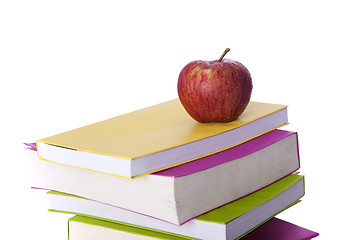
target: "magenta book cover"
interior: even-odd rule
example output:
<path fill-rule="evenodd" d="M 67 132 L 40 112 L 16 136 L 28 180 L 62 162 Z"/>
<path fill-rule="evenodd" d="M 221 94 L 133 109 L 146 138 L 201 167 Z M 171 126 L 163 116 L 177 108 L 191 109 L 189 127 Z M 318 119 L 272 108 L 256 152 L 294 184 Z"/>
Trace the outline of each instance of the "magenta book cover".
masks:
<path fill-rule="evenodd" d="M 241 238 L 241 240 L 308 240 L 319 236 L 319 233 L 312 231 L 307 229 L 285 221 L 277 218 L 273 218 L 248 234 Z"/>
<path fill-rule="evenodd" d="M 152 174 L 156 175 L 172 177 L 179 177 L 191 174 L 211 168 L 221 164 L 241 158 L 260 150 L 285 138 L 293 134 L 298 134 L 294 132 L 276 129 L 246 142 L 223 151 L 210 155 L 204 157 L 194 161 L 183 164 L 178 166 L 154 173 Z"/>

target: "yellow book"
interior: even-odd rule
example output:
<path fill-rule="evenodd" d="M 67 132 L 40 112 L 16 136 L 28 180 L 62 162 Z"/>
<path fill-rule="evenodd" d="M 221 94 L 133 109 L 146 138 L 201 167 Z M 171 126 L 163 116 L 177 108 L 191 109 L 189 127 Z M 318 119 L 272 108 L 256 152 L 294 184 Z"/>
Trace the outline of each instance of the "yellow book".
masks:
<path fill-rule="evenodd" d="M 255 102 L 250 102 L 247 108 L 237 120 L 227 123 L 198 123 L 189 116 L 177 98 L 166 102 L 75 129 L 36 141 L 39 158 L 45 160 L 65 165 L 128 178 L 132 178 L 164 169 L 197 159 L 207 155 L 215 153 L 237 145 L 277 128 L 287 123 L 287 107 L 283 105 Z"/>

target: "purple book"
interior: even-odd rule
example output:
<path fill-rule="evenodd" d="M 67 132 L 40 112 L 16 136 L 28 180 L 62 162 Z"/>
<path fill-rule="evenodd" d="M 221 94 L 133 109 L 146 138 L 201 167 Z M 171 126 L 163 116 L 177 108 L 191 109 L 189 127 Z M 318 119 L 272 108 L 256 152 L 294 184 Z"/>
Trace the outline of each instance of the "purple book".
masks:
<path fill-rule="evenodd" d="M 319 233 L 312 231 L 307 229 L 285 221 L 277 218 L 273 218 L 248 234 L 244 236 L 241 240 L 308 240 L 319 236 Z"/>
<path fill-rule="evenodd" d="M 135 181 L 81 169 L 74 168 L 36 159 L 33 163 L 35 171 L 33 187 L 54 190 L 94 200 L 175 224 L 179 226 L 196 217 L 223 205 L 248 195 L 273 183 L 287 176 L 300 168 L 297 133 L 283 130 L 273 130 L 249 141 L 225 150 L 175 167 L 145 176 L 141 180 Z M 26 145 L 33 150 L 37 147 L 32 144 Z M 153 201 L 143 201 L 152 195 Z M 159 183 L 163 186 L 161 191 L 157 191 Z M 127 186 L 127 194 L 121 191 Z"/>

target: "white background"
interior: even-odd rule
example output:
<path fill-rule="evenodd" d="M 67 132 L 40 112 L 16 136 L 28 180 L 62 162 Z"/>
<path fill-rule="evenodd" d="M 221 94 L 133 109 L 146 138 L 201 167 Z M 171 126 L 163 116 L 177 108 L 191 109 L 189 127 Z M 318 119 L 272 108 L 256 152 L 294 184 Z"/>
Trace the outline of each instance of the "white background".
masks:
<path fill-rule="evenodd" d="M 359 197 L 359 120 L 358 116 L 360 65 L 359 7 L 355 1 L 346 0 L 338 1 L 211 1 L 207 0 L 149 1 L 81 1 L 77 0 L 49 1 L 13 1 L 0 1 L 0 54 L 1 158 L 1 234 L 9 239 L 67 239 L 67 215 L 47 212 L 46 197 L 41 191 L 31 190 L 27 181 L 28 173 L 21 143 L 28 142 L 178 97 L 177 96 L 177 77 L 183 66 L 193 60 L 217 60 L 227 46 L 232 49 L 225 57 L 241 61 L 251 72 L 254 85 L 252 100 L 289 105 L 289 125 L 284 128 L 299 132 L 301 166 L 301 173 L 306 176 L 306 194 L 302 202 L 279 216 L 283 219 L 319 232 L 319 239 L 355 239 L 358 235 Z"/>

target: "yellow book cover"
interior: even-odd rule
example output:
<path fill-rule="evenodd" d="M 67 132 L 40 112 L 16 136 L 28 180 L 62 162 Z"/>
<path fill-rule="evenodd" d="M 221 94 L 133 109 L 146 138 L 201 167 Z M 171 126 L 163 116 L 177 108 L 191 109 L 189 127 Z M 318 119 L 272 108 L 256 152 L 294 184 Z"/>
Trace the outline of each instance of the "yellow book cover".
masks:
<path fill-rule="evenodd" d="M 36 141 L 40 159 L 56 162 L 62 164 L 130 178 L 180 164 L 233 146 L 281 126 L 287 123 L 287 117 L 286 106 L 282 105 L 256 102 L 250 102 L 243 114 L 237 120 L 227 123 L 198 123 L 189 116 L 178 99 L 169 101 L 92 124 Z M 263 123 L 259 123 L 248 127 L 247 132 L 253 132 L 249 134 L 245 133 L 245 139 L 236 139 L 236 133 L 231 130 L 242 128 L 250 123 L 255 123 L 260 119 L 264 119 Z M 106 170 L 103 166 L 107 164 L 103 158 L 107 156 L 111 166 L 115 162 L 124 162 L 115 168 L 128 168 L 129 173 Z M 280 123 L 271 123 L 269 127 L 267 123 L 278 119 L 277 115 L 267 121 L 265 118 L 281 112 Z M 173 160 L 173 158 L 182 158 L 174 156 L 185 154 L 184 150 L 191 155 L 183 159 Z M 205 141 L 203 146 L 196 146 L 200 141 Z M 96 163 L 96 158 L 101 158 L 101 162 Z M 200 153 L 191 153 L 199 149 Z M 187 146 L 182 150 L 178 147 Z M 78 152 L 84 152 L 83 157 Z M 194 144 L 194 148 L 187 148 Z M 138 172 L 135 168 L 142 168 Z"/>

